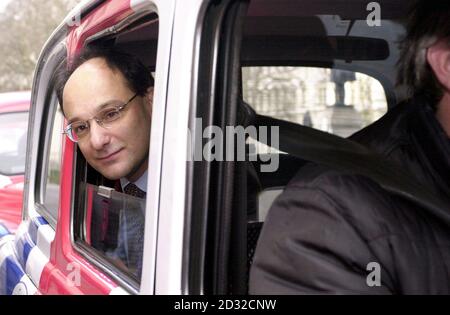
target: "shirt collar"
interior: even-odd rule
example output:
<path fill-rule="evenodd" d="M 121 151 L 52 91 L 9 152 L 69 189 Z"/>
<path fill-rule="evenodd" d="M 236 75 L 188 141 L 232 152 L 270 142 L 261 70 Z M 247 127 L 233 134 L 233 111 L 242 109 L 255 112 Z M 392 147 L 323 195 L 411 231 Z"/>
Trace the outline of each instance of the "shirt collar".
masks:
<path fill-rule="evenodd" d="M 148 171 L 146 170 L 142 176 L 135 182 L 134 183 L 138 188 L 145 192 L 147 192 L 147 179 Z M 124 189 L 130 182 L 127 178 L 120 178 L 120 182 L 122 190 L 123 191 Z"/>

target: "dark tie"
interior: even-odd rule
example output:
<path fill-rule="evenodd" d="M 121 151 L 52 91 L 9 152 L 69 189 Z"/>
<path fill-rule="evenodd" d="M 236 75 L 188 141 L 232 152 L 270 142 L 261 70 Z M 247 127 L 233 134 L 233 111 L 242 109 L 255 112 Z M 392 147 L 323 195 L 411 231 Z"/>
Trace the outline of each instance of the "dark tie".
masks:
<path fill-rule="evenodd" d="M 144 198 L 146 197 L 146 193 L 140 189 L 134 184 L 132 183 L 130 183 L 125 186 L 124 191 L 126 194 L 134 196 L 140 198 Z"/>

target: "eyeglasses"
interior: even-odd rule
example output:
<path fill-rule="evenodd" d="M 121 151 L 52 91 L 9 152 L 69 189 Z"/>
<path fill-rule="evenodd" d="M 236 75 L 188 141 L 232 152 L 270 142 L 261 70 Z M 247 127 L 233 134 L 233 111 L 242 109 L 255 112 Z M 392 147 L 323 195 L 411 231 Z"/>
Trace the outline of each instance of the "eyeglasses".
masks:
<path fill-rule="evenodd" d="M 63 133 L 67 135 L 69 139 L 75 143 L 89 134 L 90 128 L 89 120 L 94 119 L 100 127 L 108 128 L 112 126 L 110 125 L 122 117 L 122 110 L 130 103 L 131 103 L 138 94 L 137 93 L 126 102 L 126 103 L 114 105 L 111 105 L 101 110 L 98 114 L 91 118 L 85 121 L 77 121 L 70 124 L 65 128 Z"/>

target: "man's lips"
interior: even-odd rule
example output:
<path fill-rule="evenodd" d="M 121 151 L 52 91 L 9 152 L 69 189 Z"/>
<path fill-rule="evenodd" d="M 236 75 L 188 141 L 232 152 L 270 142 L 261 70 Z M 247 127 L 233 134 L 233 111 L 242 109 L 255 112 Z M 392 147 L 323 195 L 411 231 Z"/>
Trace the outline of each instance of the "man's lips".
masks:
<path fill-rule="evenodd" d="M 121 149 L 118 150 L 110 154 L 103 157 L 98 158 L 98 160 L 103 161 L 111 160 L 112 159 L 116 157 L 118 153 L 119 153 L 123 150 Z"/>

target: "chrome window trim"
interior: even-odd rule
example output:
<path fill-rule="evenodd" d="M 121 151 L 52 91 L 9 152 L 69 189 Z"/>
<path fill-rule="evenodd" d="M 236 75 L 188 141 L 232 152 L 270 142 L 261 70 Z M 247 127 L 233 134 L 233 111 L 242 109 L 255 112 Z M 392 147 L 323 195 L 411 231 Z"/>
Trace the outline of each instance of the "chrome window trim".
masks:
<path fill-rule="evenodd" d="M 30 107 L 28 125 L 27 155 L 25 169 L 25 178 L 23 200 L 23 204 L 22 219 L 25 220 L 30 217 L 43 216 L 49 223 L 52 228 L 55 229 L 57 218 L 52 215 L 41 203 L 43 199 L 42 192 L 42 171 L 37 167 L 44 164 L 47 168 L 47 162 L 43 163 L 43 158 L 47 158 L 48 142 L 47 136 L 45 136 L 45 147 L 42 156 L 39 156 L 40 149 L 39 146 L 42 131 L 45 129 L 46 135 L 52 129 L 47 125 L 43 125 L 44 116 L 47 112 L 48 105 L 45 104 L 51 103 L 52 110 L 56 108 L 57 104 L 55 95 L 48 92 L 53 90 L 52 83 L 52 79 L 54 70 L 65 55 L 66 47 L 63 41 L 66 34 L 66 29 L 62 25 L 55 31 L 53 36 L 48 40 L 39 58 L 33 82 L 33 88 Z"/>

